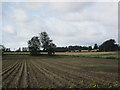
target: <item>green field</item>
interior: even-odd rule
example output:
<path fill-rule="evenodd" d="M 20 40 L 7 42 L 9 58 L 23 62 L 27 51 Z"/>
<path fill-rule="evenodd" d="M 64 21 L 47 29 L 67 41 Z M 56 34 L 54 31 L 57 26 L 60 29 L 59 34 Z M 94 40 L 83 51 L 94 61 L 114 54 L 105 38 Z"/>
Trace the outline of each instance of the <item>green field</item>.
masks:
<path fill-rule="evenodd" d="M 61 58 L 66 57 L 71 57 L 69 58 L 74 57 L 82 57 L 91 58 L 95 58 L 108 59 L 112 59 L 119 60 L 120 58 L 118 52 L 79 52 L 75 53 L 71 52 L 56 52 L 54 56 L 55 57 L 63 57 Z M 5 55 L 15 55 L 13 56 L 18 55 L 30 55 L 30 52 L 4 52 Z M 41 52 L 42 55 L 45 55 L 45 57 L 47 56 L 44 54 L 48 54 L 45 52 Z"/>
<path fill-rule="evenodd" d="M 118 60 L 110 58 L 111 59 L 97 58 L 98 57 L 94 58 L 94 57 L 91 58 L 87 56 L 86 57 L 82 56 L 66 55 L 59 55 L 51 56 L 43 55 L 39 56 L 21 55 L 5 55 L 3 56 L 2 65 L 2 74 L 3 84 L 3 88 L 101 88 L 99 87 L 104 88 L 120 87 L 120 83 L 118 83 Z"/>

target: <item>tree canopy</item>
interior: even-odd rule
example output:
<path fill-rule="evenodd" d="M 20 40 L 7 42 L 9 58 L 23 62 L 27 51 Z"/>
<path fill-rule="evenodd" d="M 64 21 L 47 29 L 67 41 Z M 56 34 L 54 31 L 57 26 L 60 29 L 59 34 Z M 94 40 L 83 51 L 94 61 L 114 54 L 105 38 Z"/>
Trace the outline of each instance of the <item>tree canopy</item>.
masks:
<path fill-rule="evenodd" d="M 38 53 L 39 51 L 40 53 L 40 48 L 43 48 L 43 51 L 47 51 L 49 55 L 51 55 L 55 53 L 55 50 L 56 46 L 52 41 L 51 39 L 50 41 L 50 38 L 46 32 L 42 32 L 38 35 L 40 36 L 36 36 L 32 37 L 32 39 L 28 41 L 28 45 L 29 51 L 30 51 L 32 55 L 37 55 Z"/>
<path fill-rule="evenodd" d="M 42 45 L 43 51 L 47 51 L 49 55 L 51 55 L 55 53 L 55 50 L 56 46 L 52 41 L 46 32 L 42 32 L 38 35 L 40 35 L 40 40 Z"/>
<path fill-rule="evenodd" d="M 42 32 L 38 35 L 40 35 L 40 42 L 41 40 L 42 47 L 44 51 L 47 50 L 48 47 L 52 41 L 52 39 L 51 41 L 47 33 L 46 32 Z"/>
<path fill-rule="evenodd" d="M 35 36 L 31 38 L 32 39 L 28 41 L 28 45 L 29 51 L 30 51 L 32 55 L 37 55 L 40 50 L 40 45 L 41 45 L 38 37 L 36 36 Z"/>
<path fill-rule="evenodd" d="M 95 44 L 93 49 L 98 49 L 99 48 L 97 44 Z"/>
<path fill-rule="evenodd" d="M 102 51 L 118 51 L 118 44 L 114 44 L 117 42 L 113 39 L 109 39 L 111 40 L 108 40 L 104 42 L 99 46 L 99 50 Z"/>
<path fill-rule="evenodd" d="M 5 51 L 5 49 L 4 45 L 0 45 L 0 55 L 4 53 L 3 52 Z"/>
<path fill-rule="evenodd" d="M 55 51 L 56 45 L 54 43 L 50 43 L 48 47 L 47 48 L 48 54 L 51 55 L 55 53 Z"/>

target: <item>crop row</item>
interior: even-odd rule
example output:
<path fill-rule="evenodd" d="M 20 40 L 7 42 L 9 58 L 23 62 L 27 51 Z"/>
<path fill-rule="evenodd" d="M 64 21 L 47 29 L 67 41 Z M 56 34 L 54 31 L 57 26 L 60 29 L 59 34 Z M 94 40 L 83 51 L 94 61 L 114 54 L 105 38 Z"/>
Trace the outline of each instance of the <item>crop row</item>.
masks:
<path fill-rule="evenodd" d="M 41 58 L 37 57 L 39 58 L 25 58 L 14 60 L 3 60 L 3 66 L 2 71 L 3 69 L 2 75 L 3 83 L 3 87 L 14 88 L 41 88 L 62 87 L 60 88 L 69 87 L 71 88 L 76 87 L 88 87 L 95 84 L 96 85 L 97 84 L 102 86 L 100 87 L 105 87 L 109 86 L 109 84 L 118 82 L 117 81 L 117 72 L 114 71 L 114 67 L 115 68 L 115 70 L 117 66 L 115 64 L 118 62 L 113 63 L 113 61 L 109 62 L 102 61 L 97 61 L 92 59 L 89 63 L 87 59 L 68 58 L 70 59 L 68 60 L 60 58 L 56 59 L 57 58 Z M 102 67 L 105 67 L 105 65 L 101 63 L 105 63 L 107 64 L 106 68 L 111 67 L 111 64 L 114 64 L 112 68 L 112 71 L 109 70 L 105 68 L 105 70 L 104 71 Z M 90 68 L 92 64 L 94 66 L 99 64 L 101 66 L 97 67 L 94 67 Z M 90 84 L 93 83 L 95 83 L 94 84 Z"/>

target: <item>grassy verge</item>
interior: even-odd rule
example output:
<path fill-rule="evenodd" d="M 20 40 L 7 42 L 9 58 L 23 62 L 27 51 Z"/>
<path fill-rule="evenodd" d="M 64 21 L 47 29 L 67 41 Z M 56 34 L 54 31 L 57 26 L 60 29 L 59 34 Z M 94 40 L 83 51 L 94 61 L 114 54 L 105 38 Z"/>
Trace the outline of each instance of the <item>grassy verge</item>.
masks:
<path fill-rule="evenodd" d="M 32 56 L 27 54 L 15 54 L 3 55 L 3 57 L 9 56 L 7 57 L 11 56 L 14 57 L 12 56 L 17 57 L 24 57 L 22 56 L 27 57 L 40 57 L 53 58 L 81 58 L 79 57 L 86 58 L 96 58 L 103 59 L 107 59 L 120 60 L 120 58 L 117 53 L 115 54 L 102 54 L 88 55 L 50 55 L 52 56 L 45 54 L 41 54 L 36 56 Z"/>
<path fill-rule="evenodd" d="M 108 59 L 120 60 L 120 58 L 117 53 L 115 54 L 102 54 L 90 55 L 82 55 L 82 57 L 95 58 Z"/>
<path fill-rule="evenodd" d="M 51 57 L 53 57 L 66 58 L 81 58 L 79 57 L 86 58 L 96 58 L 103 59 L 107 59 L 120 60 L 120 56 L 119 58 L 118 54 L 97 54 L 95 55 L 55 55 Z"/>

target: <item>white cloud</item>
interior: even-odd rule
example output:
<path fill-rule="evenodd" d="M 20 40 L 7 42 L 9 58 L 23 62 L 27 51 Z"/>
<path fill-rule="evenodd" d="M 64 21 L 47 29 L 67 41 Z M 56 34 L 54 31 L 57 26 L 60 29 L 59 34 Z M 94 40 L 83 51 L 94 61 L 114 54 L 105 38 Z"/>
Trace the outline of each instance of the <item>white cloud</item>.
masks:
<path fill-rule="evenodd" d="M 28 20 L 28 16 L 26 12 L 22 9 L 17 9 L 13 8 L 13 13 L 9 14 L 11 15 L 9 16 L 12 21 L 19 22 L 24 22 Z"/>
<path fill-rule="evenodd" d="M 117 26 L 118 20 L 118 3 L 117 2 L 115 3 L 97 3 L 91 7 L 91 11 L 94 11 L 90 13 L 90 11 L 88 12 L 94 16 L 91 16 L 93 20 L 96 20 L 102 23 L 108 25 L 106 24 L 110 25 L 114 25 Z M 95 11 L 96 7 L 98 11 L 97 12 Z"/>
<path fill-rule="evenodd" d="M 45 4 L 43 3 L 36 2 L 32 2 L 30 3 L 25 3 L 25 5 L 23 7 L 29 10 L 33 10 L 34 11 L 39 10 L 43 8 L 44 8 Z"/>
<path fill-rule="evenodd" d="M 70 35 L 75 33 L 76 31 L 76 30 L 72 25 L 71 23 L 63 21 L 59 19 L 55 18 L 47 18 L 46 21 L 47 19 L 46 24 L 47 28 L 49 31 L 50 32 L 52 33 L 50 34 L 56 35 L 54 34 L 59 35 L 70 36 Z"/>
<path fill-rule="evenodd" d="M 95 3 L 93 4 L 92 2 L 92 5 L 89 5 L 86 7 L 81 11 L 73 12 L 69 12 L 59 16 L 61 17 L 59 18 L 65 19 L 63 20 L 76 21 L 81 21 L 81 22 L 86 20 L 87 21 L 92 21 L 101 22 L 103 24 L 107 25 L 107 24 L 111 25 L 115 25 L 117 28 L 118 16 L 118 3 L 107 3 L 103 2 L 105 3 Z"/>
<path fill-rule="evenodd" d="M 26 10 L 36 11 L 41 9 L 45 7 L 45 3 L 41 2 L 24 2 L 21 6 L 21 3 L 17 2 L 15 2 L 13 7 Z"/>
<path fill-rule="evenodd" d="M 74 45 L 92 45 L 95 43 L 99 43 L 107 39 L 113 38 L 117 39 L 117 20 L 116 15 L 117 17 L 116 3 L 68 3 L 42 3 L 34 3 L 30 2 L 32 3 L 16 3 L 15 5 L 11 6 L 10 5 L 11 12 L 10 12 L 6 9 L 5 11 L 10 13 L 4 14 L 9 18 L 4 18 L 5 26 L 10 25 L 4 28 L 5 32 L 4 35 L 9 32 L 9 34 L 12 33 L 17 32 L 15 41 L 18 49 L 18 47 L 27 46 L 27 41 L 33 36 L 37 36 L 40 32 L 45 31 L 46 31 L 54 42 L 59 46 Z M 11 42 L 11 46 L 16 47 L 14 42 Z M 4 38 L 4 40 L 7 40 L 5 37 Z M 12 39 L 12 38 L 8 40 L 13 40 Z M 10 26 L 12 23 L 12 27 Z M 11 37 L 13 36 L 8 36 Z"/>
<path fill-rule="evenodd" d="M 54 3 L 48 3 L 48 7 L 49 9 L 54 11 L 57 12 L 66 12 L 79 10 L 79 7 L 85 5 L 83 3 L 79 4 L 81 3 L 73 2 L 66 2 L 68 3 L 62 2 L 56 2 Z"/>
<path fill-rule="evenodd" d="M 70 12 L 60 16 L 61 19 L 69 21 L 78 21 L 87 20 L 89 17 L 89 15 L 85 13 L 84 14 L 84 10 L 83 12 Z"/>
<path fill-rule="evenodd" d="M 10 25 L 5 26 L 3 27 L 3 31 L 9 34 L 14 34 L 15 32 L 14 27 Z"/>

